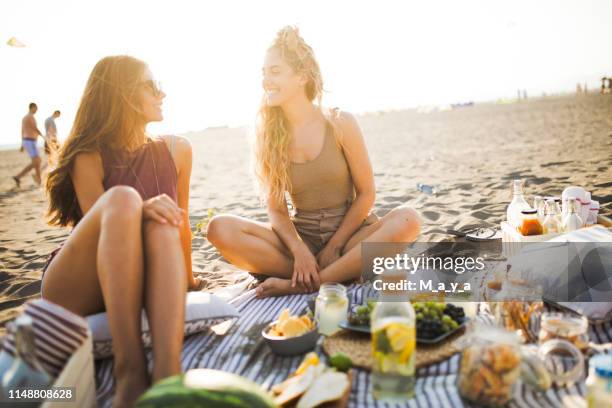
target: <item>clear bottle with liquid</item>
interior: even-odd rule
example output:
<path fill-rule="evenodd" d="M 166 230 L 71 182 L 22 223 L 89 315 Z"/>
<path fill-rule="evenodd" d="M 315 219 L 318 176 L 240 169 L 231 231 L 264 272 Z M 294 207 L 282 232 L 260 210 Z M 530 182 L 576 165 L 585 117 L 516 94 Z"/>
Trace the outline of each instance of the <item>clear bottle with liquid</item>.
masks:
<path fill-rule="evenodd" d="M 599 354 L 592 357 L 589 361 L 589 373 L 585 383 L 587 390 L 587 404 L 588 408 L 610 407 L 612 399 L 612 355 L 604 354 Z"/>
<path fill-rule="evenodd" d="M 8 402 L 15 401 L 15 399 L 10 399 L 10 394 L 18 389 L 39 389 L 48 387 L 54 379 L 47 373 L 38 360 L 36 356 L 35 336 L 31 316 L 23 315 L 15 320 L 16 327 L 15 334 L 15 350 L 16 354 L 10 367 L 3 374 L 0 383 L 0 401 Z"/>
<path fill-rule="evenodd" d="M 372 340 L 372 349 L 374 360 L 372 375 L 372 392 L 375 399 L 379 399 L 395 401 L 406 401 L 414 396 L 416 353 L 416 315 L 410 302 L 390 296 L 385 296 L 382 301 L 377 302 L 371 316 Z"/>
<path fill-rule="evenodd" d="M 513 196 L 512 200 L 507 209 L 507 221 L 512 227 L 516 229 L 520 226 L 522 219 L 521 211 L 530 208 L 529 204 L 527 202 L 524 197 L 522 187 L 522 181 L 516 178 L 513 182 Z"/>
<path fill-rule="evenodd" d="M 557 210 L 557 206 L 554 200 L 548 199 L 545 204 L 545 216 L 543 224 L 544 234 L 560 233 L 560 228 L 558 218 Z"/>
<path fill-rule="evenodd" d="M 535 196 L 534 199 L 534 203 L 533 208 L 537 210 L 537 216 L 542 224 L 544 220 L 546 215 L 545 212 L 545 202 L 542 196 Z"/>
<path fill-rule="evenodd" d="M 563 219 L 563 223 L 562 228 L 564 232 L 568 232 L 576 230 L 582 228 L 583 222 L 577 212 L 576 203 L 576 199 L 573 197 L 569 197 L 567 200 L 567 212 Z"/>
<path fill-rule="evenodd" d="M 555 197 L 554 202 L 555 200 L 555 209 L 557 221 L 559 229 L 559 233 L 561 231 L 563 220 L 562 205 L 562 201 L 561 197 Z"/>

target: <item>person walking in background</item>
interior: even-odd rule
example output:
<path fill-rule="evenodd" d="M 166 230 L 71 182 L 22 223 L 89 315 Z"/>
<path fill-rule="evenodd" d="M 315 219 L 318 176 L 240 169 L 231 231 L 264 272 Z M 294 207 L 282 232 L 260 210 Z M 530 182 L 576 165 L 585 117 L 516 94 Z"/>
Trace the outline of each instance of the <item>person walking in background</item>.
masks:
<path fill-rule="evenodd" d="M 60 110 L 55 110 L 53 114 L 45 120 L 44 124 L 45 128 L 45 144 L 44 148 L 47 155 L 48 163 L 51 159 L 52 152 L 57 152 L 59 146 L 57 138 L 57 129 L 55 119 L 59 118 L 61 114 Z"/>
<path fill-rule="evenodd" d="M 37 138 L 43 135 L 37 127 L 36 121 L 34 116 L 37 111 L 37 105 L 33 102 L 29 104 L 29 112 L 22 118 L 22 148 L 26 150 L 32 162 L 26 166 L 21 172 L 13 177 L 13 178 L 18 188 L 20 185 L 20 179 L 34 168 L 35 171 L 34 180 L 40 187 L 41 181 L 41 161 L 37 146 Z"/>

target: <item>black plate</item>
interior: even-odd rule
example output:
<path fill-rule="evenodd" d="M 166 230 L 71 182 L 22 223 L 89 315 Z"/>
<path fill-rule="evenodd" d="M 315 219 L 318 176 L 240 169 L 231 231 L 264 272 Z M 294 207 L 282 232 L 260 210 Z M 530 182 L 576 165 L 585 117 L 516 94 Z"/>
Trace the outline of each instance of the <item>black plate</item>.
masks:
<path fill-rule="evenodd" d="M 417 343 L 422 344 L 435 344 L 443 340 L 465 327 L 470 318 L 464 317 L 463 322 L 455 329 L 445 333 L 433 339 L 429 339 L 419 338 L 417 332 Z M 339 326 L 344 329 L 348 330 L 362 333 L 371 334 L 371 329 L 369 325 L 352 325 L 347 321 L 343 321 Z"/>

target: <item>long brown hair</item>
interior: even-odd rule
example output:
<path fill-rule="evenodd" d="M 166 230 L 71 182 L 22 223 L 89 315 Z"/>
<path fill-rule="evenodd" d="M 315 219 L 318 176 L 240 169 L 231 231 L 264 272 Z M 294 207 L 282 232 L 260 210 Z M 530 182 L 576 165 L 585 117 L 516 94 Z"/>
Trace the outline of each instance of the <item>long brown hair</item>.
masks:
<path fill-rule="evenodd" d="M 79 153 L 98 152 L 105 146 L 119 148 L 136 145 L 141 142 L 143 120 L 138 91 L 146 66 L 144 62 L 132 56 L 106 56 L 96 64 L 90 75 L 80 102 L 70 134 L 58 153 L 54 169 L 49 173 L 46 183 L 46 189 L 49 200 L 48 213 L 48 224 L 62 226 L 76 225 L 81 216 L 80 210 L 70 174 L 76 157 Z"/>
<path fill-rule="evenodd" d="M 258 114 L 258 125 L 256 131 L 254 166 L 255 173 L 265 196 L 280 203 L 284 197 L 285 191 L 289 191 L 291 186 L 288 173 L 290 161 L 288 151 L 290 139 L 290 129 L 288 121 L 281 107 L 268 105 L 264 95 Z M 313 50 L 300 35 L 298 28 L 287 26 L 279 31 L 274 41 L 267 51 L 277 50 L 285 61 L 297 73 L 305 74 L 308 79 L 304 89 L 307 97 L 311 102 L 317 102 L 317 106 L 320 110 L 323 87 L 323 82 L 321 72 Z"/>

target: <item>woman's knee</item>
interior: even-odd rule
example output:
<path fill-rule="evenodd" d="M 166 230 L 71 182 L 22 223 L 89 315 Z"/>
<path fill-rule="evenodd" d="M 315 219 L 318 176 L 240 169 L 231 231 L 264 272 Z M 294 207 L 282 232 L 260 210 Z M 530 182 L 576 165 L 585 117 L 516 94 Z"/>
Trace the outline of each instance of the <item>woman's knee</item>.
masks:
<path fill-rule="evenodd" d="M 107 212 L 112 212 L 114 216 L 121 216 L 127 218 L 136 218 L 137 216 L 139 220 L 142 213 L 142 207 L 143 203 L 140 195 L 134 188 L 127 186 L 115 186 L 106 191 L 103 196 L 104 202 L 104 210 Z"/>
<path fill-rule="evenodd" d="M 230 242 L 231 238 L 235 233 L 237 225 L 237 218 L 233 216 L 225 214 L 217 215 L 212 218 L 208 224 L 207 229 L 207 240 L 216 247 L 226 246 L 228 242 Z"/>
<path fill-rule="evenodd" d="M 178 227 L 168 224 L 162 224 L 156 221 L 148 220 L 143 224 L 144 239 L 147 246 L 155 245 L 166 249 L 169 245 L 177 244 L 180 245 L 180 232 Z"/>
<path fill-rule="evenodd" d="M 393 240 L 397 242 L 408 241 L 414 240 L 420 232 L 421 222 L 418 212 L 411 208 L 401 206 L 403 207 L 398 207 L 392 210 L 389 215 L 389 221 L 393 224 L 395 231 L 393 235 Z"/>

